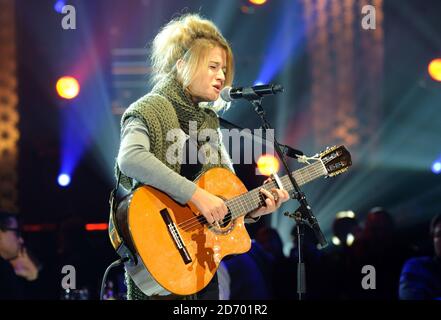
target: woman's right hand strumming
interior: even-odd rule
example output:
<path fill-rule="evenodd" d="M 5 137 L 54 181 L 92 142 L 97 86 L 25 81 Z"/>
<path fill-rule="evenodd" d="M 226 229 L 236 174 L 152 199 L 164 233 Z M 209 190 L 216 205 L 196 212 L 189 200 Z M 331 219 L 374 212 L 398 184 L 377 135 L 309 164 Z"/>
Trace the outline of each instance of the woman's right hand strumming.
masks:
<path fill-rule="evenodd" d="M 228 208 L 227 207 L 222 199 L 210 193 L 199 187 L 198 187 L 189 201 L 196 206 L 199 211 L 206 219 L 208 223 L 212 224 L 216 222 L 222 222 L 222 220 L 228 212 Z"/>

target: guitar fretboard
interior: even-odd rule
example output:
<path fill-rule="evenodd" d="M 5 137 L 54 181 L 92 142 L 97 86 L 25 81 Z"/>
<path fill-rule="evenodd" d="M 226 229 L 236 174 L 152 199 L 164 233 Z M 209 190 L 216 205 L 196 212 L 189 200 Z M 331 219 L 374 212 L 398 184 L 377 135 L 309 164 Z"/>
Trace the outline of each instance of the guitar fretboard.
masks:
<path fill-rule="evenodd" d="M 247 214 L 265 205 L 265 198 L 259 190 L 261 187 L 269 191 L 274 188 L 278 188 L 276 182 L 272 180 L 272 182 L 265 184 L 246 193 L 226 201 L 226 205 L 230 210 L 233 219 Z M 296 182 L 300 186 L 305 184 L 319 177 L 327 175 L 327 170 L 321 161 L 316 161 L 314 163 L 297 170 L 292 173 Z M 291 193 L 294 189 L 287 174 L 280 179 L 284 189 Z"/>

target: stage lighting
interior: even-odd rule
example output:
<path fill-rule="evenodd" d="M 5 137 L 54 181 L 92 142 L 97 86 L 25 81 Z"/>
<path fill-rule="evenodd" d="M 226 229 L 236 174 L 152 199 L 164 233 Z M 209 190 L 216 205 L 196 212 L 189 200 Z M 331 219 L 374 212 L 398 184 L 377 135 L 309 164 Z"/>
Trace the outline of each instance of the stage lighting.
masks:
<path fill-rule="evenodd" d="M 347 211 L 341 211 L 336 214 L 336 219 L 349 218 L 353 218 L 351 219 L 355 218 L 355 213 L 353 211 L 349 210 Z"/>
<path fill-rule="evenodd" d="M 88 225 L 87 223 L 85 227 L 86 231 L 103 231 L 107 230 L 108 226 L 108 224 L 106 223 L 89 223 Z"/>
<path fill-rule="evenodd" d="M 268 1 L 266 0 L 249 0 L 250 3 L 254 5 L 262 5 L 266 3 Z"/>
<path fill-rule="evenodd" d="M 80 87 L 78 82 L 75 78 L 68 76 L 63 76 L 57 81 L 56 85 L 56 89 L 59 95 L 63 98 L 67 99 L 71 99 L 75 98 L 78 94 L 80 90 Z"/>
<path fill-rule="evenodd" d="M 332 241 L 334 245 L 339 246 L 341 243 L 339 238 L 335 236 L 333 236 L 332 239 Z"/>
<path fill-rule="evenodd" d="M 58 184 L 63 187 L 67 187 L 70 183 L 71 179 L 69 175 L 67 174 L 60 174 L 58 177 Z"/>
<path fill-rule="evenodd" d="M 346 238 L 346 244 L 347 246 L 351 246 L 353 243 L 355 239 L 354 235 L 350 233 L 349 233 Z"/>
<path fill-rule="evenodd" d="M 441 162 L 439 161 L 437 161 L 433 163 L 432 168 L 432 172 L 436 174 L 437 174 L 441 173 Z"/>
<path fill-rule="evenodd" d="M 428 67 L 428 71 L 433 80 L 441 82 L 441 58 L 439 58 L 431 61 Z"/>
<path fill-rule="evenodd" d="M 257 162 L 257 166 L 259 171 L 262 175 L 264 175 L 268 176 L 274 173 L 277 173 L 279 169 L 279 162 L 277 158 L 272 155 L 264 155 L 260 156 Z"/>
<path fill-rule="evenodd" d="M 62 13 L 62 8 L 66 5 L 66 1 L 64 0 L 59 0 L 55 2 L 54 7 L 55 11 L 59 13 Z"/>

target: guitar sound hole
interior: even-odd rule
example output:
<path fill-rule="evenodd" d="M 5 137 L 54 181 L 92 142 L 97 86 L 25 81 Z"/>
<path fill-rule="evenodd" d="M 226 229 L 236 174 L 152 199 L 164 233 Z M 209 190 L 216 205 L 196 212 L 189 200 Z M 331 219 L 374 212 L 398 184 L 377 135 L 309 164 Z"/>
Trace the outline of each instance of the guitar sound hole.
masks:
<path fill-rule="evenodd" d="M 215 225 L 210 225 L 209 228 L 211 231 L 217 234 L 224 235 L 228 234 L 233 230 L 235 225 L 234 220 L 232 220 L 232 216 L 230 211 L 229 211 L 222 221 L 222 223 L 219 223 L 219 227 L 218 227 Z"/>
<path fill-rule="evenodd" d="M 228 226 L 231 221 L 232 216 L 230 210 L 229 210 L 227 214 L 222 221 L 222 223 L 218 224 L 222 227 L 220 228 L 226 228 L 224 227 Z"/>
<path fill-rule="evenodd" d="M 230 223 L 232 219 L 232 215 L 231 210 L 228 206 L 227 209 L 228 207 L 228 213 L 227 213 L 222 221 L 222 223 L 219 223 L 221 229 L 226 228 Z M 227 199 L 224 199 L 226 198 L 220 195 L 217 195 L 217 196 L 225 201 L 227 201 Z"/>

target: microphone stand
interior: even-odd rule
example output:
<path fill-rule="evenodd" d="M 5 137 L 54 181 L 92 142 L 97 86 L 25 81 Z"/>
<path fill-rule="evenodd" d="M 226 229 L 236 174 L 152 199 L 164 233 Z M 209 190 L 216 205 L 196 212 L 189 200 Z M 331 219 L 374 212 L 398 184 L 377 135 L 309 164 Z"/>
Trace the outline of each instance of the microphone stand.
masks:
<path fill-rule="evenodd" d="M 313 214 L 312 210 L 307 201 L 305 194 L 301 190 L 294 178 L 283 155 L 280 145 L 277 141 L 274 134 L 274 146 L 277 153 L 286 171 L 290 181 L 294 188 L 292 196 L 293 199 L 297 199 L 301 206 L 295 212 L 300 212 L 301 216 L 306 220 L 314 232 L 316 238 L 322 249 L 327 246 L 327 242 L 321 230 L 317 220 Z M 266 130 L 272 129 L 265 116 L 265 112 L 262 106 L 262 98 L 255 95 L 250 94 L 247 98 L 254 107 L 255 111 L 261 119 L 266 137 Z M 288 216 L 292 218 L 292 216 Z"/>
<path fill-rule="evenodd" d="M 307 224 L 307 221 L 303 219 L 300 212 L 296 212 L 293 214 L 296 222 L 296 227 L 297 249 L 298 260 L 297 267 L 297 292 L 300 300 L 302 300 L 302 294 L 306 294 L 306 277 L 305 264 L 303 261 L 303 257 L 302 253 L 303 247 L 304 225 Z M 289 212 L 285 212 L 284 215 L 290 217 L 291 214 Z"/>
<path fill-rule="evenodd" d="M 302 214 L 299 210 L 293 213 L 289 213 L 288 211 L 283 214 L 288 217 L 295 219 L 296 223 L 296 228 L 297 250 L 297 292 L 300 300 L 302 300 L 302 295 L 306 294 L 306 273 L 304 260 L 303 255 L 303 247 L 304 225 L 309 226 L 309 222 L 302 218 Z"/>
<path fill-rule="evenodd" d="M 284 156 L 286 154 L 290 156 L 298 157 L 300 154 L 290 154 L 290 147 L 278 143 L 274 134 L 274 146 L 277 153 L 281 160 L 294 189 L 292 196 L 293 199 L 297 199 L 300 205 L 294 213 L 285 212 L 285 216 L 295 219 L 296 225 L 297 247 L 298 253 L 297 276 L 297 292 L 300 300 L 302 300 L 302 295 L 306 294 L 306 278 L 305 265 L 302 258 L 304 226 L 305 224 L 312 228 L 313 231 L 318 242 L 322 248 L 326 246 L 327 242 L 318 224 L 317 220 L 313 214 L 311 208 L 308 203 L 305 195 L 301 190 L 294 178 L 289 168 Z M 271 127 L 265 116 L 265 112 L 262 106 L 262 98 L 254 96 L 250 93 L 248 100 L 253 104 L 255 112 L 258 114 L 261 119 L 266 137 L 266 130 L 271 129 Z M 285 151 L 283 154 L 280 146 L 283 146 Z"/>

